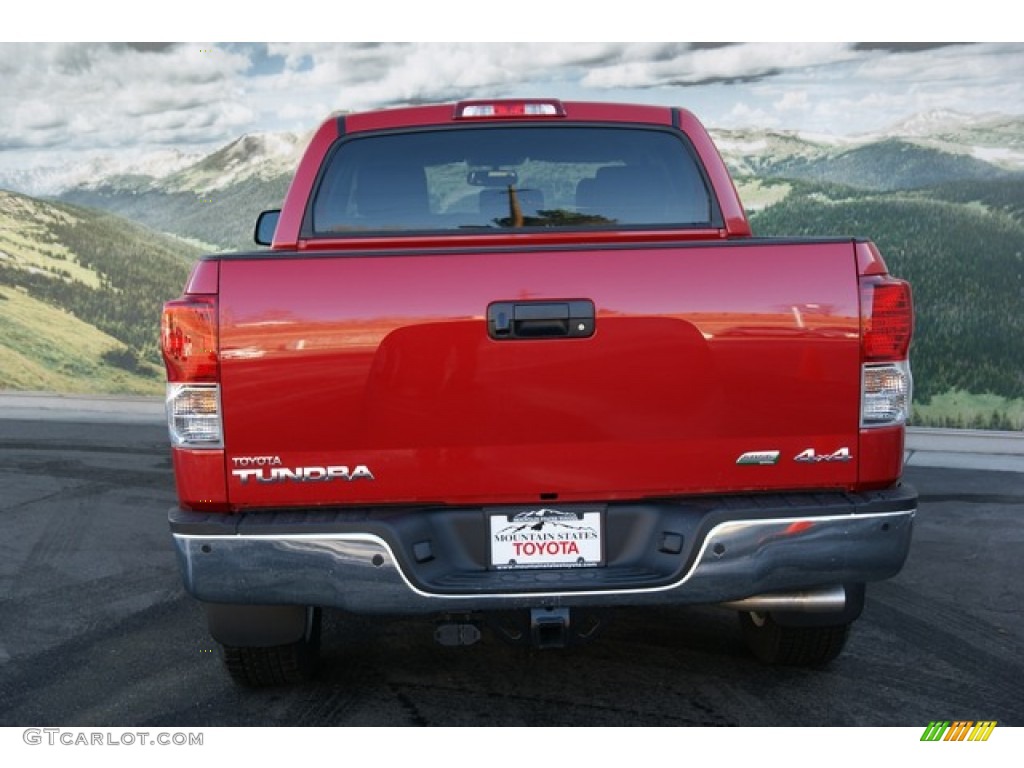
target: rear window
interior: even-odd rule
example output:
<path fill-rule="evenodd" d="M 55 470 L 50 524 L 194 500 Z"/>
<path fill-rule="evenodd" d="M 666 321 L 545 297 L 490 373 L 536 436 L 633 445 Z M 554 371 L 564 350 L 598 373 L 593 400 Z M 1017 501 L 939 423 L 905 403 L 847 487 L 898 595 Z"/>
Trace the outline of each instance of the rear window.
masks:
<path fill-rule="evenodd" d="M 377 135 L 344 140 L 334 150 L 316 193 L 312 210 L 313 233 L 323 235 L 376 231 L 497 230 L 538 227 L 709 226 L 713 210 L 706 184 L 689 148 L 677 134 L 653 129 L 573 126 L 456 128 L 452 129 Z"/>

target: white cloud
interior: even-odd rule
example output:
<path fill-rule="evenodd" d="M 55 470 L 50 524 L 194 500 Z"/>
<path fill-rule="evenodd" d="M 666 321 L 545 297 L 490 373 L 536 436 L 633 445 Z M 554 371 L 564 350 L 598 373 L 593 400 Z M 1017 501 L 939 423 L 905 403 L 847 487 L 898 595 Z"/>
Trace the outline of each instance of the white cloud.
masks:
<path fill-rule="evenodd" d="M 775 103 L 775 108 L 781 112 L 789 112 L 793 111 L 800 112 L 806 111 L 810 106 L 810 98 L 807 90 L 787 90 Z"/>
<path fill-rule="evenodd" d="M 1009 43 L 953 46 L 906 52 L 836 43 L 694 45 L 686 43 L 384 43 L 214 44 L 199 42 L 145 50 L 122 44 L 0 44 L 0 111 L 0 151 L 0 165 L 13 165 L 19 150 L 50 148 L 50 152 L 125 151 L 167 146 L 224 144 L 243 133 L 267 130 L 309 131 L 330 112 L 471 97 L 521 95 L 664 103 L 691 107 L 710 126 L 752 125 L 844 133 L 877 129 L 916 112 L 943 107 L 964 112 L 1024 112 L 1024 45 Z"/>
<path fill-rule="evenodd" d="M 724 117 L 723 123 L 727 127 L 755 125 L 764 128 L 775 128 L 780 127 L 780 121 L 778 115 L 771 111 L 754 107 L 741 102 L 735 104 Z"/>
<path fill-rule="evenodd" d="M 484 89 L 521 88 L 534 82 L 545 82 L 554 76 L 576 71 L 578 80 L 592 61 L 618 57 L 624 46 L 605 44 L 586 44 L 384 43 L 377 45 L 327 44 L 273 45 L 268 47 L 269 54 L 284 56 L 286 71 L 280 79 L 268 84 L 270 89 L 305 92 L 314 90 L 333 97 L 336 108 L 362 109 L 402 102 L 429 100 L 433 101 L 476 93 Z"/>
<path fill-rule="evenodd" d="M 85 44 L 0 44 L 0 69 L 4 74 L 4 87 L 0 96 L 0 108 L 11 118 L 0 124 L 0 147 L 30 145 L 57 145 L 73 148 L 100 146 L 113 147 L 160 141 L 216 140 L 256 116 L 244 101 L 244 91 L 234 85 L 249 66 L 247 57 L 210 47 L 211 53 L 203 53 L 199 44 L 174 46 L 160 52 L 145 52 L 121 45 Z M 160 140 L 145 131 L 154 124 L 164 131 Z M 167 130 L 177 125 L 179 132 Z"/>
<path fill-rule="evenodd" d="M 740 82 L 774 76 L 784 72 L 832 64 L 849 60 L 855 55 L 848 44 L 821 44 L 801 43 L 789 45 L 766 43 L 745 43 L 720 47 L 702 48 L 680 47 L 667 57 L 655 59 L 630 59 L 600 67 L 587 75 L 582 82 L 586 85 L 597 88 L 620 88 L 624 87 L 645 88 L 661 85 L 697 85 L 716 82 Z"/>

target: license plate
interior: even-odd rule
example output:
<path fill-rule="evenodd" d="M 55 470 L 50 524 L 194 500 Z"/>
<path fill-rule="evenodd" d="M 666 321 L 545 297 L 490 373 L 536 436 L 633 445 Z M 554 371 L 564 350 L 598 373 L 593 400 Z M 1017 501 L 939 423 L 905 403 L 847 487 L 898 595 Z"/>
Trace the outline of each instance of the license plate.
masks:
<path fill-rule="evenodd" d="M 603 560 L 602 534 L 603 516 L 601 511 L 565 511 L 548 509 L 490 514 L 489 521 L 491 565 L 497 569 L 589 567 L 600 566 Z"/>

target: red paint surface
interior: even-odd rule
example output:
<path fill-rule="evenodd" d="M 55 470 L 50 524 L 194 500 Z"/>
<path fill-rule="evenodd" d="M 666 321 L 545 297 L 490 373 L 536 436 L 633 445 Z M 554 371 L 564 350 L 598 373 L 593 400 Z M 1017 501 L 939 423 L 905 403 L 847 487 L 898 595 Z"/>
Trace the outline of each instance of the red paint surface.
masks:
<path fill-rule="evenodd" d="M 865 429 L 860 430 L 860 469 L 859 484 L 865 488 L 881 489 L 891 487 L 894 481 L 901 476 L 903 468 L 905 429 L 901 426 Z"/>
<path fill-rule="evenodd" d="M 286 467 L 368 465 L 376 481 L 270 484 L 229 482 L 231 501 L 238 504 L 529 501 L 554 492 L 559 499 L 620 498 L 713 491 L 854 486 L 857 463 L 801 464 L 791 459 L 809 447 L 822 454 L 857 445 L 859 397 L 859 314 L 854 252 L 850 242 L 729 248 L 648 249 L 346 258 L 231 259 L 221 262 L 221 376 L 228 464 L 234 457 L 279 456 Z M 490 302 L 590 298 L 597 308 L 597 330 L 593 338 L 492 341 L 487 334 L 485 311 Z M 780 450 L 783 456 L 776 466 L 736 466 L 742 452 Z"/>
<path fill-rule="evenodd" d="M 174 448 L 172 454 L 177 494 L 183 507 L 199 511 L 225 511 L 227 507 L 227 491 L 225 481 L 224 452 L 220 450 L 191 450 Z"/>

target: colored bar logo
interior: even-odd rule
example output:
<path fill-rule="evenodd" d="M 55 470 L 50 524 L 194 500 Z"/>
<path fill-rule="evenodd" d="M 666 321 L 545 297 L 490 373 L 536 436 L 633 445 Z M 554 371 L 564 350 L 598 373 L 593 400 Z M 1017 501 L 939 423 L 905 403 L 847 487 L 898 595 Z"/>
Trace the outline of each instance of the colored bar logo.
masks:
<path fill-rule="evenodd" d="M 987 741 L 997 724 L 997 721 L 942 721 L 931 721 L 926 728 L 920 739 L 922 741 Z"/>

